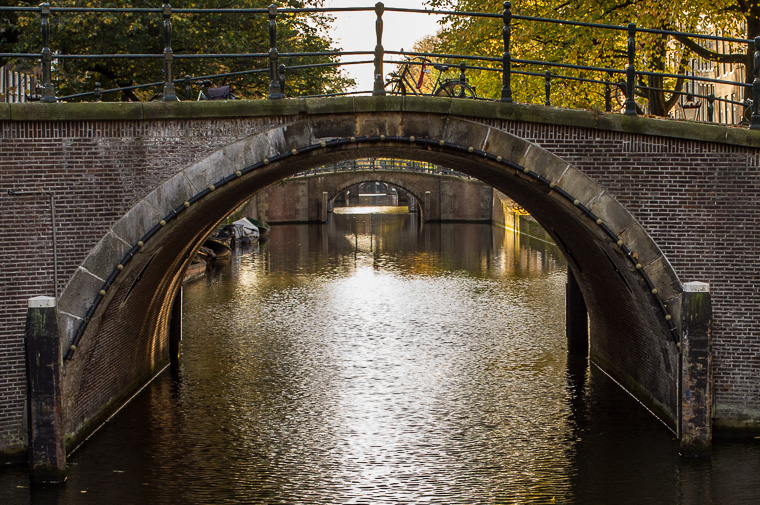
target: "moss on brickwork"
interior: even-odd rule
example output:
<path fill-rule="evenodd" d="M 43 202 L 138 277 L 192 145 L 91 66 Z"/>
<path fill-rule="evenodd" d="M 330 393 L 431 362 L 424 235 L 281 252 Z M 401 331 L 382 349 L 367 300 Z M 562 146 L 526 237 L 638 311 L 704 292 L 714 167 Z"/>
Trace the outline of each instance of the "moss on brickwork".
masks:
<path fill-rule="evenodd" d="M 135 120 L 297 115 L 306 114 L 334 114 L 360 112 L 425 112 L 436 114 L 512 120 L 580 127 L 751 147 L 760 147 L 760 132 L 734 126 L 700 123 L 642 116 L 629 116 L 590 110 L 575 110 L 535 105 L 430 97 L 362 96 L 301 99 L 261 100 L 124 103 L 117 102 L 44 104 L 40 103 L 5 104 L 0 109 L 0 120 L 22 121 L 43 120 Z"/>

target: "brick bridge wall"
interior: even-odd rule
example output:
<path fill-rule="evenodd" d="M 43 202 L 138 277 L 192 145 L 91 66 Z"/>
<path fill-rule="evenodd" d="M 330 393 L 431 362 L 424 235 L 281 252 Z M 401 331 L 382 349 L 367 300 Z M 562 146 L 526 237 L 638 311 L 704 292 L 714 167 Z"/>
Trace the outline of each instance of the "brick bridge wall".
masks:
<path fill-rule="evenodd" d="M 25 446 L 25 374 L 23 337 L 27 298 L 60 292 L 77 271 L 87 271 L 86 257 L 117 221 L 152 190 L 190 164 L 235 141 L 307 114 L 346 112 L 360 104 L 369 112 L 386 108 L 415 110 L 414 100 L 373 102 L 359 99 L 319 101 L 292 100 L 273 108 L 269 102 L 234 104 L 177 104 L 186 108 L 173 109 L 165 104 L 11 105 L 0 109 L 0 309 L 0 449 L 8 454 Z M 642 224 L 667 257 L 682 281 L 698 280 L 711 283 L 714 309 L 714 338 L 715 415 L 722 426 L 760 426 L 760 300 L 757 252 L 760 246 L 760 218 L 754 198 L 760 185 L 758 172 L 760 139 L 753 133 L 717 127 L 690 127 L 642 118 L 624 118 L 579 111 L 562 111 L 525 106 L 437 101 L 420 103 L 418 111 L 430 110 L 487 124 L 535 143 L 572 164 L 608 190 Z M 53 191 L 57 234 L 58 286 L 53 283 L 51 203 L 47 195 L 20 192 Z M 146 366 L 123 355 L 115 368 L 101 370 L 99 380 L 116 380 L 125 369 Z M 81 307 L 60 307 L 64 331 L 72 331 L 67 314 L 81 311 Z M 82 401 L 97 405 L 110 400 L 81 390 Z M 124 251 L 129 244 L 114 244 Z"/>

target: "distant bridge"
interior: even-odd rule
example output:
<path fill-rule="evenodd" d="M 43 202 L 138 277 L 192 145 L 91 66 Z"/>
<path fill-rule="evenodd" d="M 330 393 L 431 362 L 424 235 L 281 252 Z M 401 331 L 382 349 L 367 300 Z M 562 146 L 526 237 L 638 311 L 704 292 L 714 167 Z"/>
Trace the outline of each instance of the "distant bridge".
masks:
<path fill-rule="evenodd" d="M 302 171 L 346 160 L 374 157 L 418 160 L 456 169 L 513 198 L 542 224 L 563 251 L 589 312 L 591 357 L 656 413 L 687 443 L 709 444 L 714 420 L 716 429 L 760 429 L 760 363 L 755 359 L 760 349 L 760 264 L 760 218 L 754 198 L 760 179 L 760 136 L 754 131 L 604 113 L 456 99 L 400 97 L 361 97 L 272 101 L 164 103 L 6 104 L 0 107 L 0 245 L 0 357 L 0 448 L 10 453 L 27 445 L 26 415 L 60 415 L 53 442 L 75 444 L 168 361 L 175 341 L 182 275 L 203 240 L 228 214 L 259 191 Z M 28 300 L 38 295 L 58 296 L 54 354 L 38 353 L 28 374 L 55 369 L 55 348 L 64 352 L 59 395 L 33 389 L 28 405 L 24 337 Z M 47 327 L 33 324 L 26 327 L 29 339 Z M 60 402 L 60 409 L 37 409 L 47 401 Z M 47 310 L 44 302 L 29 314 Z"/>
<path fill-rule="evenodd" d="M 473 179 L 448 175 L 436 175 L 432 169 L 426 172 L 396 169 L 385 170 L 381 169 L 374 170 L 365 169 L 328 171 L 324 170 L 310 171 L 268 187 L 253 197 L 248 213 L 271 223 L 288 222 L 325 222 L 333 207 L 336 198 L 347 190 L 356 187 L 365 182 L 381 182 L 394 188 L 405 197 L 412 210 L 420 212 L 423 219 L 429 221 L 492 221 L 493 189 L 488 185 Z"/>

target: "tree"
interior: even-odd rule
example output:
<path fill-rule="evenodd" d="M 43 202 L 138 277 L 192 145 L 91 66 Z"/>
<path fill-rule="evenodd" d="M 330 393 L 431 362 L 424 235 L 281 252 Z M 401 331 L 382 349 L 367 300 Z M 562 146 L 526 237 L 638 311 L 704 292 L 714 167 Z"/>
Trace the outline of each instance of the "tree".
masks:
<path fill-rule="evenodd" d="M 205 13 L 175 13 L 171 15 L 175 82 L 185 75 L 198 76 L 244 72 L 256 69 L 262 72 L 214 79 L 216 85 L 231 84 L 237 94 L 250 98 L 266 96 L 269 83 L 268 58 L 180 58 L 183 54 L 235 54 L 268 53 L 270 47 L 268 26 L 269 20 L 267 14 Z M 51 15 L 51 49 L 60 54 L 163 54 L 163 17 L 157 13 L 92 13 L 74 12 Z M 163 59 L 106 58 L 95 60 L 58 59 L 54 64 L 55 85 L 59 96 L 93 90 L 97 81 L 103 89 L 124 87 L 163 81 Z M 295 52 L 318 52 L 334 50 L 328 30 L 331 17 L 319 14 L 280 14 L 277 18 L 277 48 L 280 53 Z M 291 92 L 314 94 L 342 91 L 353 83 L 340 70 L 332 67 L 288 71 L 287 87 Z M 36 13 L 21 13 L 17 17 L 4 20 L 4 32 L 13 35 L 0 39 L 0 52 L 39 53 L 41 49 L 40 16 Z M 270 2 L 261 0 L 189 0 L 172 4 L 172 8 L 267 8 Z M 53 6 L 102 7 L 161 7 L 162 2 L 145 0 L 138 1 L 116 0 L 97 2 L 77 0 L 61 0 Z M 338 61 L 333 57 L 294 57 L 279 60 L 288 66 Z M 119 98 L 123 100 L 149 99 L 161 90 L 161 86 L 146 90 L 125 91 Z M 304 7 L 304 1 L 289 0 L 278 7 Z M 32 6 L 33 2 L 23 1 L 17 5 Z M 104 99 L 117 99 L 116 95 L 105 95 Z M 184 87 L 180 85 L 177 92 L 184 95 Z"/>
<path fill-rule="evenodd" d="M 513 14 L 622 26 L 634 21 L 638 27 L 693 32 L 706 29 L 706 19 L 710 24 L 709 30 L 735 31 L 737 17 L 719 3 L 739 0 L 717 0 L 718 4 L 702 0 L 682 3 L 676 13 L 671 3 L 663 0 L 536 0 L 529 3 L 516 2 L 513 7 Z M 539 60 L 623 70 L 627 62 L 627 35 L 624 31 L 513 20 L 511 54 L 513 59 Z M 566 106 L 593 108 L 610 108 L 610 99 L 617 96 L 619 108 L 624 100 L 624 86 L 591 85 L 581 79 L 617 82 L 625 78 L 624 73 L 609 73 L 580 69 L 540 68 L 514 65 L 513 90 L 518 101 L 542 101 L 544 82 L 539 76 L 519 75 L 520 70 L 541 73 L 547 70 L 576 80 L 552 79 L 552 102 Z M 468 51 L 472 54 L 500 55 L 503 50 L 500 20 L 449 16 L 444 21 L 444 28 L 439 34 L 440 50 L 448 52 Z M 662 34 L 638 33 L 636 39 L 636 70 L 659 73 L 684 74 L 695 51 L 694 45 L 680 44 Z M 637 94 L 648 106 L 649 114 L 665 115 L 678 100 L 685 80 L 639 74 Z M 502 12 L 502 2 L 497 0 L 429 0 L 429 5 L 436 8 L 488 12 Z M 486 81 L 479 85 L 479 91 L 490 90 L 495 97 L 500 86 L 497 73 L 477 77 Z M 469 37 L 463 39 L 455 34 L 467 32 Z"/>

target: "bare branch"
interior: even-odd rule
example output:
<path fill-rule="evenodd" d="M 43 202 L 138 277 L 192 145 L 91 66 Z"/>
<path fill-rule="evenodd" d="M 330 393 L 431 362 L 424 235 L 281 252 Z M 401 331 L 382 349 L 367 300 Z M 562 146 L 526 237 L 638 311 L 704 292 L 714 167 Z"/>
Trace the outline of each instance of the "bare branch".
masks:
<path fill-rule="evenodd" d="M 747 54 L 737 53 L 732 53 L 728 54 L 712 51 L 702 46 L 688 37 L 680 35 L 676 35 L 673 37 L 699 56 L 705 59 L 721 63 L 725 63 L 742 64 L 746 62 Z"/>

